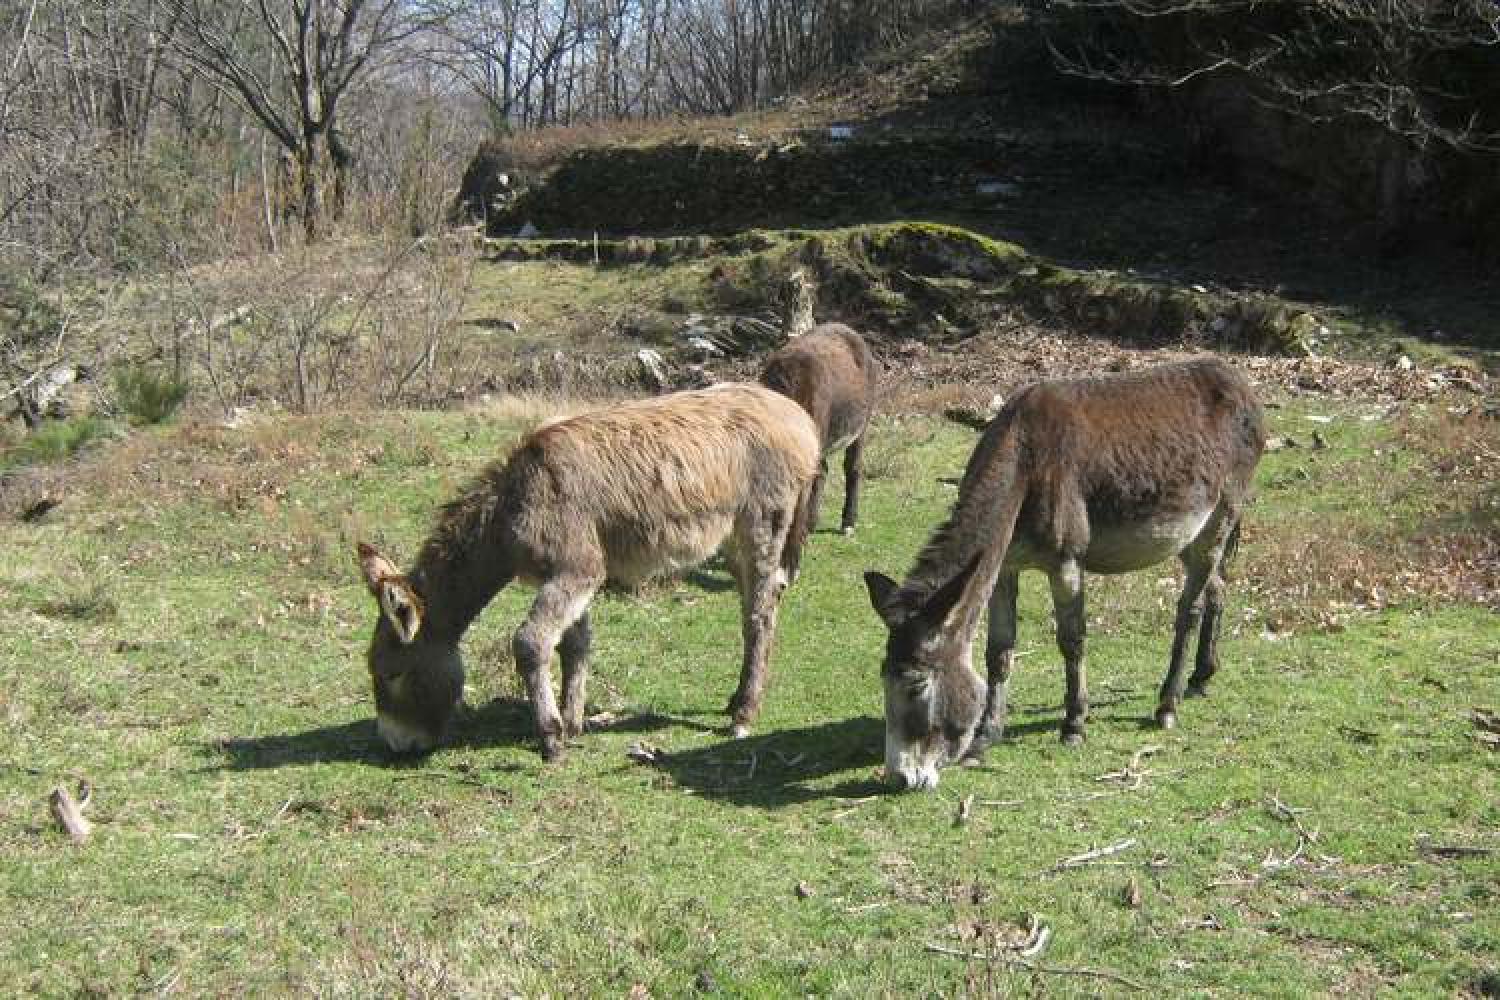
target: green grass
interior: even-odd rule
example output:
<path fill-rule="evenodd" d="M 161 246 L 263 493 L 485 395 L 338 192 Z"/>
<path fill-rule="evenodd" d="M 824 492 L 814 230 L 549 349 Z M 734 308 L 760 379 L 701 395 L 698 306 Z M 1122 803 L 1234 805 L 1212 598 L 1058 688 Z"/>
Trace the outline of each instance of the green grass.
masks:
<path fill-rule="evenodd" d="M 1121 994 L 1120 983 L 939 954 L 926 945 L 978 953 L 1038 915 L 1054 932 L 1039 964 L 1113 972 L 1162 995 L 1454 994 L 1500 973 L 1500 855 L 1441 859 L 1423 843 L 1500 847 L 1500 761 L 1473 737 L 1470 709 L 1500 707 L 1500 629 L 1491 610 L 1429 601 L 1344 615 L 1339 627 L 1267 634 L 1258 617 L 1279 578 L 1265 563 L 1301 552 L 1277 541 L 1315 522 L 1373 531 L 1386 513 L 1359 477 L 1388 474 L 1371 451 L 1391 447 L 1391 431 L 1338 408 L 1327 449 L 1268 455 L 1242 558 L 1248 586 L 1233 588 L 1219 682 L 1168 734 L 1147 726 L 1169 639 L 1174 568 L 1091 582 L 1090 670 L 1095 707 L 1085 748 L 1070 752 L 1057 741 L 1063 685 L 1042 578 L 1026 576 L 1011 734 L 980 769 L 947 772 L 936 795 L 881 795 L 880 631 L 859 576 L 868 567 L 899 575 L 946 508 L 973 436 L 955 426 L 913 417 L 880 423 L 881 459 L 856 537 L 817 534 L 786 605 L 764 714 L 752 738 L 727 743 L 718 713 L 738 674 L 738 606 L 721 569 L 596 602 L 591 709 L 617 713 L 615 728 L 585 735 L 558 767 L 539 761 L 505 647 L 530 594 L 506 591 L 466 643 L 472 711 L 455 744 L 418 763 L 388 761 L 375 744 L 362 654 L 374 610 L 355 578 L 353 540 L 368 537 L 409 558 L 441 499 L 512 438 L 514 426 L 474 413 L 291 418 L 237 432 L 178 426 L 138 433 L 98 473 L 108 488 L 78 491 L 44 523 L 0 525 L 0 983 L 41 994 L 627 995 L 637 984 L 662 997 L 710 987 L 722 995 Z M 93 838 L 72 846 L 47 815 L 47 791 L 82 778 L 93 785 Z M 1132 838 L 1135 846 L 1087 867 L 1054 871 L 1060 859 Z M 1305 407 L 1273 411 L 1274 433 L 1306 437 Z M 632 763 L 625 752 L 637 740 L 662 748 L 659 768 Z M 1138 788 L 1109 779 L 1149 745 Z M 1316 839 L 1303 844 L 1279 800 Z M 959 803 L 973 796 L 970 820 L 955 824 Z"/>
<path fill-rule="evenodd" d="M 35 431 L 28 434 L 10 447 L 0 451 L 0 470 L 60 461 L 76 454 L 110 432 L 109 421 L 96 416 L 84 416 L 62 420 L 45 422 Z"/>

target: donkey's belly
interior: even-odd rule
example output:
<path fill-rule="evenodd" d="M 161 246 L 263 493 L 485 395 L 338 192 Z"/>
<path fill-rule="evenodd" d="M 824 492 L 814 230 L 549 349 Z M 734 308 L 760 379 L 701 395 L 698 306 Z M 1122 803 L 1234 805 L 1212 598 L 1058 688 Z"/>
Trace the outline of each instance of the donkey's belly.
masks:
<path fill-rule="evenodd" d="M 1126 524 L 1091 526 L 1090 542 L 1083 559 L 1084 568 L 1091 572 L 1108 574 L 1134 571 L 1158 563 L 1179 553 L 1197 537 L 1213 512 L 1211 507 L 1202 510 L 1157 517 L 1145 521 Z"/>
<path fill-rule="evenodd" d="M 632 531 L 608 541 L 608 575 L 611 580 L 621 584 L 632 585 L 657 576 L 670 574 L 699 565 L 716 552 L 733 527 L 733 515 L 704 515 L 673 522 L 665 528 L 659 527 L 649 536 Z"/>

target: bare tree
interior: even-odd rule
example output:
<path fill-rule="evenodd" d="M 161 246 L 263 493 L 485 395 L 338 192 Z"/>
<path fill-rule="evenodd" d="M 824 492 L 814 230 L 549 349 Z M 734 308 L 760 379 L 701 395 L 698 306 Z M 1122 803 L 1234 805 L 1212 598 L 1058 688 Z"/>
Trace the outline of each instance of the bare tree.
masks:
<path fill-rule="evenodd" d="M 429 8 L 397 0 L 244 0 L 224 4 L 209 0 L 161 0 L 179 24 L 169 43 L 177 56 L 231 96 L 279 143 L 294 169 L 298 211 L 309 236 L 315 236 L 326 209 L 341 211 L 353 156 L 340 130 L 341 104 L 353 90 L 375 73 L 403 42 L 432 25 L 438 16 Z M 326 182 L 332 180 L 331 204 Z"/>
<path fill-rule="evenodd" d="M 1304 119 L 1322 122 L 1343 118 L 1360 118 L 1419 148 L 1434 145 L 1470 152 L 1500 153 L 1500 75 L 1494 71 L 1500 52 L 1500 9 L 1490 0 L 1227 0 L 1054 0 L 1040 24 L 1056 65 L 1065 73 L 1099 81 L 1172 90 L 1186 88 L 1212 78 L 1235 78 L 1247 85 L 1257 100 Z"/>

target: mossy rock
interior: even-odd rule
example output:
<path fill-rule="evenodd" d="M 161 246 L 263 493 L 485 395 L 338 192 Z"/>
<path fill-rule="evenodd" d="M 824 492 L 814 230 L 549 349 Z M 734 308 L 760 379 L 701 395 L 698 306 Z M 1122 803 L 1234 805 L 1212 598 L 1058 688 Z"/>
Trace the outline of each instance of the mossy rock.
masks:
<path fill-rule="evenodd" d="M 489 220 L 491 235 L 512 231 L 528 221 L 548 231 L 610 233 L 704 231 L 726 234 L 752 227 L 813 221 L 832 224 L 891 214 L 903 208 L 952 207 L 956 192 L 973 191 L 976 178 L 987 175 L 1000 152 L 995 142 L 981 137 L 874 137 L 839 143 L 802 139 L 747 146 L 694 142 L 671 142 L 652 145 L 594 147 L 573 151 Z"/>
<path fill-rule="evenodd" d="M 781 291 L 789 274 L 800 267 L 811 273 L 816 289 L 815 315 L 822 320 L 840 320 L 869 331 L 921 338 L 942 338 L 978 327 L 990 306 L 1013 303 L 1034 317 L 1126 343 L 1142 345 L 1189 344 L 1288 355 L 1306 355 L 1322 326 L 1317 317 L 1278 298 L 1197 289 L 1110 271 L 1078 271 L 1035 258 L 1021 248 L 951 225 L 908 221 L 817 232 L 752 230 L 729 236 L 628 237 L 623 239 L 487 240 L 486 245 L 493 257 L 509 260 L 557 260 L 602 266 L 669 266 L 689 260 L 715 260 L 700 288 L 707 310 L 742 315 L 779 312 Z"/>
<path fill-rule="evenodd" d="M 878 267 L 929 277 L 952 277 L 981 281 L 999 281 L 1014 274 L 1029 262 L 1029 256 L 1015 244 L 1003 243 L 959 227 L 928 222 L 906 222 L 873 228 L 864 239 L 864 254 Z"/>
<path fill-rule="evenodd" d="M 1041 266 L 1020 271 L 1010 287 L 1016 299 L 1032 313 L 1063 320 L 1074 328 L 1122 342 L 1151 346 L 1173 343 L 1189 343 L 1282 355 L 1305 356 L 1311 352 L 1309 344 L 1322 323 L 1314 316 L 1274 297 L 1236 295 L 1126 277 L 1112 272 L 1091 272 Z"/>

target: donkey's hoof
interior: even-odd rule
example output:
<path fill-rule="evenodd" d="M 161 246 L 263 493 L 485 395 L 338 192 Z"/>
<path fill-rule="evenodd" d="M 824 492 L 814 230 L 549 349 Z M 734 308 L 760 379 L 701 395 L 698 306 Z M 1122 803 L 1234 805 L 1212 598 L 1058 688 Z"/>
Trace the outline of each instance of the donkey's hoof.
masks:
<path fill-rule="evenodd" d="M 841 534 L 845 537 L 852 537 L 855 533 L 855 525 L 846 525 L 841 528 Z"/>
<path fill-rule="evenodd" d="M 731 738 L 737 740 L 746 738 L 751 734 L 748 725 L 741 723 L 736 723 L 731 726 L 730 733 Z"/>
<path fill-rule="evenodd" d="M 1079 747 L 1084 744 L 1085 738 L 1083 732 L 1076 732 L 1064 731 L 1061 736 L 1061 741 L 1065 746 L 1072 747 Z"/>
<path fill-rule="evenodd" d="M 1155 718 L 1159 727 L 1164 730 L 1169 730 L 1175 728 L 1177 721 L 1176 713 L 1170 710 L 1160 709 L 1156 713 Z"/>
<path fill-rule="evenodd" d="M 1208 693 L 1206 682 L 1196 683 L 1190 682 L 1184 691 L 1185 697 L 1189 698 L 1206 697 Z"/>

